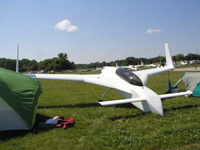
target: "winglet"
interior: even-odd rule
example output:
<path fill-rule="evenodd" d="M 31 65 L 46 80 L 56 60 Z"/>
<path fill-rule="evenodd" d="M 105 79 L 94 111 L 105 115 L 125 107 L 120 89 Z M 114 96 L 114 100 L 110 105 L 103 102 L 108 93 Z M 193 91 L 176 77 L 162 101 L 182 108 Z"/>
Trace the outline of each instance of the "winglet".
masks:
<path fill-rule="evenodd" d="M 175 68 L 174 67 L 171 55 L 168 47 L 168 43 L 165 43 L 165 49 L 166 61 L 166 65 L 169 67 Z"/>
<path fill-rule="evenodd" d="M 19 72 L 19 43 L 17 46 L 17 53 L 16 66 L 16 72 Z"/>

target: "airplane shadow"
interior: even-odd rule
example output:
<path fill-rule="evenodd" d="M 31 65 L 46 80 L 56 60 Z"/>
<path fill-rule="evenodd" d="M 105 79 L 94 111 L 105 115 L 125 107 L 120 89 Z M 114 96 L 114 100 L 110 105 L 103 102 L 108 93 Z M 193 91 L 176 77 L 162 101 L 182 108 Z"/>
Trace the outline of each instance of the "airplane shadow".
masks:
<path fill-rule="evenodd" d="M 115 121 L 122 119 L 130 119 L 144 116 L 150 113 L 144 113 L 143 112 L 133 115 L 119 116 L 108 117 L 108 120 Z"/>
<path fill-rule="evenodd" d="M 37 134 L 41 132 L 45 132 L 50 130 L 54 128 L 50 127 L 43 127 L 39 125 L 43 124 L 44 124 L 44 123 L 47 119 L 51 118 L 51 117 L 39 114 L 37 114 L 36 119 L 35 125 L 32 130 L 20 130 L 4 131 L 0 131 L 0 141 L 5 141 L 10 140 L 14 138 L 23 137 L 30 133 L 35 134 Z"/>
<path fill-rule="evenodd" d="M 109 117 L 108 119 L 112 121 L 116 121 L 122 119 L 130 119 L 140 117 L 151 114 L 152 113 L 147 113 L 140 111 L 142 112 L 140 112 L 137 114 L 132 115 L 120 116 Z M 170 111 L 180 110 L 187 109 L 195 108 L 200 107 L 200 105 L 186 105 L 184 106 L 174 107 L 166 109 L 164 109 L 164 113 L 166 113 Z M 120 105 L 116 107 L 131 108 L 135 108 L 134 106 L 130 104 L 131 105 L 124 105 L 120 106 Z"/>
<path fill-rule="evenodd" d="M 96 102 L 94 103 L 85 103 L 70 105 L 52 105 L 42 106 L 38 106 L 38 109 L 47 109 L 62 108 L 81 108 L 96 107 L 103 107 L 103 106 Z M 130 104 L 120 104 L 122 105 L 108 106 L 104 106 L 106 107 L 110 107 L 125 108 L 136 108 L 134 105 Z"/>
<path fill-rule="evenodd" d="M 100 107 L 101 105 L 97 103 L 80 103 L 82 104 L 68 105 L 56 105 L 42 106 L 38 106 L 38 109 L 55 108 L 80 108 L 95 107 Z"/>
<path fill-rule="evenodd" d="M 136 108 L 137 109 L 133 104 L 129 103 L 125 104 L 116 105 L 115 107 L 120 108 L 129 108 L 127 109 L 131 108 L 129 109 L 133 108 Z"/>
<path fill-rule="evenodd" d="M 80 108 L 97 107 L 102 107 L 101 105 L 95 102 L 96 103 L 86 103 L 71 105 L 60 105 L 44 106 L 38 106 L 39 109 L 52 108 L 52 109 L 55 108 Z M 117 116 L 109 117 L 108 119 L 112 121 L 114 121 L 122 119 L 129 119 L 133 118 L 140 117 L 151 114 L 152 113 L 145 113 L 141 111 L 139 113 L 132 115 L 121 116 Z M 189 109 L 197 107 L 200 107 L 200 105 L 187 105 L 183 106 L 175 107 L 164 109 L 164 112 L 167 113 L 169 111 L 185 109 Z M 134 108 L 137 109 L 134 105 L 130 104 L 120 104 L 122 105 L 118 105 L 114 106 L 115 107 L 118 108 L 126 108 L 130 109 Z M 105 106 L 108 107 L 113 107 L 113 106 Z"/>
<path fill-rule="evenodd" d="M 164 112 L 166 112 L 176 110 L 188 109 L 200 107 L 200 105 L 195 104 L 193 105 L 187 105 L 183 106 L 173 107 L 165 109 L 164 108 Z"/>

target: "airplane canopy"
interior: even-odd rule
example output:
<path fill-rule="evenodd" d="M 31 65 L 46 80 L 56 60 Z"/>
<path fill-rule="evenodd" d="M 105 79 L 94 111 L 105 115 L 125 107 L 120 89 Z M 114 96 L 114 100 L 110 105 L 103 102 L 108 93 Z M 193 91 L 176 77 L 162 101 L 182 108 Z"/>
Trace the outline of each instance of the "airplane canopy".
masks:
<path fill-rule="evenodd" d="M 130 71 L 126 69 L 122 68 L 118 68 L 116 71 L 116 74 L 124 80 L 129 83 L 133 85 L 139 86 L 143 86 L 143 84 L 139 77 L 137 75 Z"/>

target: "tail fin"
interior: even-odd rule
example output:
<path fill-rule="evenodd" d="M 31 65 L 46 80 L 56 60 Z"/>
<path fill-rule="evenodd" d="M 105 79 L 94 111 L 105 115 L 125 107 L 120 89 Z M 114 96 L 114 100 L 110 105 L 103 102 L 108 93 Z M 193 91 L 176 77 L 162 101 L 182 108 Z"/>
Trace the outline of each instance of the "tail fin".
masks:
<path fill-rule="evenodd" d="M 151 76 L 159 73 L 164 72 L 171 70 L 172 70 L 176 67 L 174 67 L 172 59 L 169 51 L 168 45 L 166 42 L 165 47 L 166 62 L 166 66 L 161 68 L 156 68 L 143 70 L 135 72 L 133 73 L 136 73 L 141 79 L 143 74 L 144 75 L 143 80 L 144 82 L 142 83 L 146 83 L 147 81 L 147 77 L 145 76 Z"/>
<path fill-rule="evenodd" d="M 118 63 L 116 61 L 116 67 L 118 67 Z"/>
<path fill-rule="evenodd" d="M 171 55 L 169 51 L 168 44 L 169 43 L 165 43 L 165 49 L 166 61 L 166 65 L 169 67 L 175 68 L 174 67 Z"/>
<path fill-rule="evenodd" d="M 17 46 L 17 53 L 16 66 L 16 72 L 19 72 L 19 43 Z"/>

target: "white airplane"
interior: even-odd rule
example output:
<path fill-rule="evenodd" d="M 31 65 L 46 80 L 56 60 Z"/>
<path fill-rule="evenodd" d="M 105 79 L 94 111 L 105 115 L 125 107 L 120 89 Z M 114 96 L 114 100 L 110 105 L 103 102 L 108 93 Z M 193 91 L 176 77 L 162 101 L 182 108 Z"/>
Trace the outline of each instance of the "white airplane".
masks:
<path fill-rule="evenodd" d="M 16 72 L 19 72 L 19 43 L 17 46 L 17 53 L 16 66 Z"/>
<path fill-rule="evenodd" d="M 135 66 L 135 67 L 140 68 L 144 66 L 144 64 L 141 60 L 141 63 Z"/>
<path fill-rule="evenodd" d="M 106 101 L 102 101 L 98 103 L 104 106 L 121 104 L 130 103 L 139 109 L 145 112 L 150 112 L 159 114 L 164 116 L 163 108 L 161 100 L 172 97 L 181 96 L 191 95 L 193 93 L 190 91 L 182 92 L 170 94 L 159 95 L 152 90 L 146 86 L 148 79 L 148 77 L 156 74 L 174 69 L 174 67 L 170 53 L 168 48 L 168 44 L 165 44 L 166 66 L 161 68 L 157 68 L 137 71 L 132 72 L 126 69 L 118 67 L 104 67 L 101 74 L 89 75 L 67 74 L 27 74 L 27 75 L 37 79 L 42 79 L 61 80 L 80 81 L 98 85 L 110 88 L 103 93 L 102 98 L 108 93 L 111 88 L 118 90 L 125 99 Z"/>
<path fill-rule="evenodd" d="M 133 65 L 129 65 L 128 68 L 129 69 L 133 71 L 137 71 L 139 67 Z"/>
<path fill-rule="evenodd" d="M 131 70 L 132 72 L 133 70 L 136 71 L 138 70 L 138 67 L 132 65 L 124 66 L 117 66 L 116 64 L 116 67 L 118 67 Z"/>
<path fill-rule="evenodd" d="M 144 66 L 148 67 L 155 68 L 158 66 L 154 64 L 148 64 Z"/>

